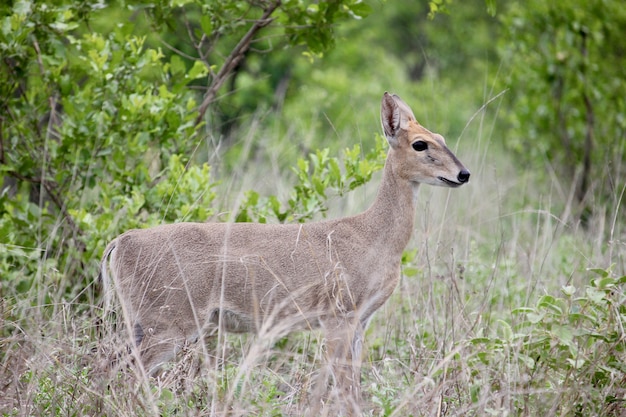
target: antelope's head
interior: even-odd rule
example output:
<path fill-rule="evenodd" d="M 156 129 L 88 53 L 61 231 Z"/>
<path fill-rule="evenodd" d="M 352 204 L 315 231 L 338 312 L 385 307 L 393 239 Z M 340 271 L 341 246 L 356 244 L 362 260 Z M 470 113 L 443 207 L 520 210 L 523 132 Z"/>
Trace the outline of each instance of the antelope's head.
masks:
<path fill-rule="evenodd" d="M 397 175 L 411 182 L 450 187 L 457 187 L 469 182 L 470 173 L 452 152 L 447 147 L 444 139 L 441 135 L 431 132 L 418 123 L 409 106 L 400 97 L 385 92 L 382 100 L 381 111 L 381 118 L 383 130 L 395 159 L 394 165 Z"/>

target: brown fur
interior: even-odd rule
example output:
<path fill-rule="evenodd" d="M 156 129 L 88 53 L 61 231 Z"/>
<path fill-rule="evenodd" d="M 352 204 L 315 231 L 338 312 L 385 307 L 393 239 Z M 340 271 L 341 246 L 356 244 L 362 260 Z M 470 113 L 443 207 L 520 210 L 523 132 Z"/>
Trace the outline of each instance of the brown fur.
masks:
<path fill-rule="evenodd" d="M 357 412 L 360 393 L 360 350 L 364 330 L 372 314 L 389 298 L 400 278 L 401 257 L 413 230 L 416 192 L 420 183 L 456 187 L 469 180 L 469 173 L 446 146 L 442 137 L 429 131 L 417 123 L 410 108 L 397 96 L 384 93 L 381 114 L 383 129 L 390 146 L 377 198 L 368 210 L 355 216 L 307 224 L 197 223 L 169 224 L 142 230 L 131 230 L 119 236 L 106 249 L 102 267 L 104 283 L 119 296 L 128 323 L 133 329 L 143 365 L 150 373 L 170 359 L 184 343 L 197 340 L 202 333 L 215 328 L 233 332 L 259 332 L 278 328 L 283 333 L 296 329 L 321 328 L 325 330 L 329 362 L 349 413 Z M 427 150 L 416 150 L 411 146 L 418 141 L 426 142 Z M 107 259 L 110 265 L 111 281 L 106 268 Z"/>

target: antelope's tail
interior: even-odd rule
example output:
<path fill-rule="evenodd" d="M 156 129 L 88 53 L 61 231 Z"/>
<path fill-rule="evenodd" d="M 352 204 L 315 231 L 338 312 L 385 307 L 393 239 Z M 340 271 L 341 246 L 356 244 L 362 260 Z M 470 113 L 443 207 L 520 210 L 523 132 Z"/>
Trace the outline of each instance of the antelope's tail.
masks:
<path fill-rule="evenodd" d="M 111 256 L 117 245 L 117 239 L 115 239 L 109 243 L 104 252 L 100 265 L 100 269 L 98 277 L 98 280 L 102 286 L 103 300 L 103 307 L 104 317 L 107 317 L 111 313 L 112 299 L 112 292 L 113 290 L 111 280 L 111 269 L 110 265 L 111 261 Z"/>

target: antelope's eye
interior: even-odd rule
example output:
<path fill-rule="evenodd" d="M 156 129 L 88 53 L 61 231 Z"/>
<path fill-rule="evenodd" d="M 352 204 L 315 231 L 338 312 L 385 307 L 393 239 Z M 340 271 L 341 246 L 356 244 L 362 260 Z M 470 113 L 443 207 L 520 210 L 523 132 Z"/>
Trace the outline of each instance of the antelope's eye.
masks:
<path fill-rule="evenodd" d="M 428 148 L 428 144 L 424 141 L 419 140 L 413 143 L 412 144 L 412 148 L 416 151 L 423 151 L 427 149 Z"/>

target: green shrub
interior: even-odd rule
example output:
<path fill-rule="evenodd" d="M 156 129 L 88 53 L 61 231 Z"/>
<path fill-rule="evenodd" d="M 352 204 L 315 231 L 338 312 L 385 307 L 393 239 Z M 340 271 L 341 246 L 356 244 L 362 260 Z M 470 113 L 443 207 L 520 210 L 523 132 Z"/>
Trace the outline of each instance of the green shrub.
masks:
<path fill-rule="evenodd" d="M 606 415 L 617 406 L 622 407 L 625 402 L 623 385 L 626 380 L 626 335 L 624 328 L 626 321 L 626 276 L 618 278 L 612 277 L 609 270 L 591 270 L 599 276 L 582 289 L 564 285 L 559 296 L 546 294 L 540 297 L 534 306 L 513 309 L 513 322 L 498 321 L 498 336 L 475 338 L 469 342 L 477 349 L 473 361 L 477 376 L 486 365 L 493 370 L 500 369 L 501 373 L 492 374 L 488 387 L 502 389 L 509 384 L 517 413 L 536 415 Z M 474 399 L 479 397 L 479 387 Z"/>

